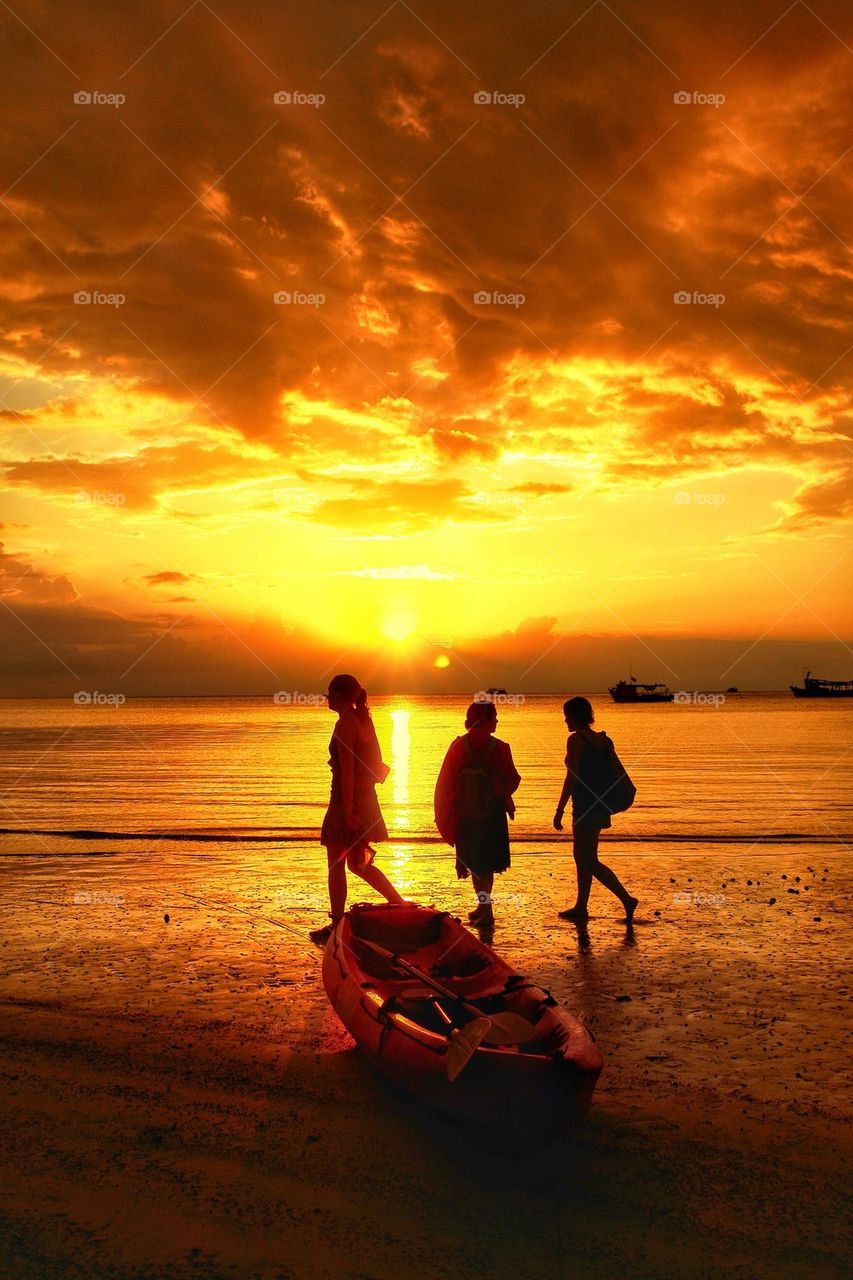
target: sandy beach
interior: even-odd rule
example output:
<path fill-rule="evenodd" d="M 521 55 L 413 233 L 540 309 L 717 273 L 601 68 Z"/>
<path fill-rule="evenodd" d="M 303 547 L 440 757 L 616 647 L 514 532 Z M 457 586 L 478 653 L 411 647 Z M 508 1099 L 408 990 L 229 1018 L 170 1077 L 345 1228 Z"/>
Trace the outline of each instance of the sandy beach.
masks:
<path fill-rule="evenodd" d="M 3 1205 L 0 1251 L 8 1277 L 343 1277 L 448 1276 L 829 1277 L 847 1274 L 844 1189 L 850 1155 L 849 1050 L 838 1037 L 848 996 L 851 878 L 841 854 L 753 853 L 749 874 L 733 850 L 697 857 L 686 849 L 612 855 L 642 900 L 633 938 L 599 890 L 587 931 L 555 921 L 568 887 L 566 855 L 519 850 L 501 886 L 495 947 L 583 1017 L 601 1045 L 606 1064 L 588 1121 L 569 1142 L 522 1155 L 497 1148 L 491 1136 L 451 1130 L 376 1078 L 330 1010 L 320 981 L 319 955 L 303 938 L 323 909 L 317 850 L 307 847 L 257 858 L 234 853 L 135 855 L 117 851 L 9 858 L 2 883 Z M 468 891 L 449 877 L 447 859 L 423 853 L 412 858 L 420 899 L 462 913 Z"/>

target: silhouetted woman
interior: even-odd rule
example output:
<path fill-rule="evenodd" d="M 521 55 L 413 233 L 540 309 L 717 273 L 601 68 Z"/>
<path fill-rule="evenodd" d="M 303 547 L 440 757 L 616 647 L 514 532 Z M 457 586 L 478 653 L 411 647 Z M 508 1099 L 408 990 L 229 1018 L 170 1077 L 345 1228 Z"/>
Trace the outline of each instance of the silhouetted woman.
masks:
<path fill-rule="evenodd" d="M 591 730 L 594 718 L 591 705 L 585 697 L 573 697 L 564 704 L 565 721 L 570 731 L 565 761 L 567 772 L 553 823 L 555 829 L 561 832 L 563 815 L 567 801 L 571 797 L 572 809 L 573 852 L 577 877 L 577 899 L 572 907 L 559 913 L 560 917 L 577 922 L 588 920 L 588 904 L 593 877 L 619 898 L 625 908 L 627 923 L 631 924 L 638 900 L 630 895 L 614 872 L 597 858 L 601 830 L 611 827 L 611 814 L 603 800 L 613 773 L 607 761 L 607 754 L 612 752 L 612 743 L 605 733 Z"/>
<path fill-rule="evenodd" d="M 514 816 L 515 806 L 512 797 L 520 782 L 508 743 L 492 736 L 497 726 L 497 710 L 492 702 L 474 702 L 467 710 L 464 736 L 457 737 L 448 749 L 437 780 L 434 800 L 436 825 L 444 840 L 455 847 L 457 876 L 462 879 L 471 875 L 479 904 L 469 915 L 471 923 L 488 929 L 494 922 L 492 899 L 494 876 L 511 866 L 507 815 Z"/>
<path fill-rule="evenodd" d="M 330 707 L 338 716 L 329 747 L 332 776 L 330 800 L 322 825 L 320 841 L 327 849 L 331 924 L 311 932 L 312 941 L 324 943 L 345 911 L 347 896 L 347 866 L 390 902 L 399 903 L 404 900 L 374 863 L 375 853 L 371 841 L 388 839 L 388 834 L 375 791 L 375 784 L 388 778 L 389 768 L 382 762 L 381 751 L 367 703 L 367 694 L 355 676 L 340 673 L 331 680 L 327 696 Z"/>

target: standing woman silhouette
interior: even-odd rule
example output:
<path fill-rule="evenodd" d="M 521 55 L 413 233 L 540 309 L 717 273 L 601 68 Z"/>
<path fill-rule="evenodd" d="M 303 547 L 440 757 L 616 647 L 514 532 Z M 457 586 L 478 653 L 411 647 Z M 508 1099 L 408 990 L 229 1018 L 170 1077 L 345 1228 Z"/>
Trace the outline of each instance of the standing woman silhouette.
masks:
<path fill-rule="evenodd" d="M 388 834 L 375 791 L 376 782 L 385 782 L 390 769 L 382 760 L 381 751 L 367 702 L 367 693 L 354 676 L 340 673 L 331 680 L 327 696 L 330 709 L 339 715 L 329 746 L 329 766 L 332 772 L 330 800 L 322 825 L 320 841 L 327 849 L 331 924 L 310 932 L 313 942 L 325 944 L 338 920 L 344 915 L 347 897 L 347 867 L 380 893 L 389 902 L 400 903 L 404 900 L 374 863 L 375 852 L 370 841 L 388 839 Z"/>
<path fill-rule="evenodd" d="M 569 798 L 572 802 L 573 851 L 577 877 L 577 898 L 572 907 L 558 913 L 561 918 L 583 923 L 588 919 L 588 904 L 593 877 L 611 891 L 624 905 L 626 923 L 632 923 L 638 899 L 630 895 L 614 872 L 599 860 L 598 847 L 601 830 L 611 827 L 611 814 L 604 801 L 608 787 L 603 759 L 613 746 L 606 734 L 594 731 L 591 726 L 594 718 L 591 704 L 586 698 L 578 696 L 566 701 L 563 708 L 565 720 L 570 732 L 567 742 L 566 777 L 553 821 L 554 828 L 561 832 L 564 809 Z"/>

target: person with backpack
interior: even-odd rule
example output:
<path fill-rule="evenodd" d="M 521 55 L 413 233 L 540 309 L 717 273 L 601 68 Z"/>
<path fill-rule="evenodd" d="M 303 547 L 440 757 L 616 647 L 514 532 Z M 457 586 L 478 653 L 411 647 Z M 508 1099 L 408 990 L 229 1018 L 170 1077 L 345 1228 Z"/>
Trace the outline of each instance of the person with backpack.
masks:
<path fill-rule="evenodd" d="M 630 895 L 614 872 L 598 859 L 600 830 L 610 828 L 612 814 L 626 810 L 633 802 L 636 790 L 615 751 L 614 743 L 605 733 L 592 730 L 594 716 L 590 701 L 580 696 L 567 700 L 563 707 L 565 720 L 570 732 L 567 742 L 566 777 L 553 821 L 554 829 L 562 831 L 564 810 L 570 797 L 572 802 L 573 851 L 577 878 L 577 897 L 574 906 L 558 913 L 561 918 L 582 924 L 589 918 L 588 903 L 593 879 L 597 879 L 621 901 L 625 909 L 626 924 L 632 923 L 638 899 Z"/>
<path fill-rule="evenodd" d="M 479 701 L 468 706 L 465 723 L 466 734 L 455 739 L 446 753 L 436 784 L 434 801 L 436 825 L 443 839 L 456 849 L 456 871 L 459 878 L 471 877 L 479 905 L 468 915 L 471 923 L 483 929 L 494 925 L 492 895 L 494 876 L 510 867 L 509 835 L 507 818 L 515 815 L 513 796 L 521 780 L 513 761 L 509 744 L 493 736 L 498 723 L 496 706 L 493 702 Z"/>

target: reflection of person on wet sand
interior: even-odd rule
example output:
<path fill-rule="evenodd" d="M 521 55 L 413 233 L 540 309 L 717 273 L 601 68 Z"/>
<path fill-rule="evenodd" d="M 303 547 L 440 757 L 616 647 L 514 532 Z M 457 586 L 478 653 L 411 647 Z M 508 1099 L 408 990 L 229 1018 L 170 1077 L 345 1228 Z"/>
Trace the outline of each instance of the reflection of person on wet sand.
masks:
<path fill-rule="evenodd" d="M 340 674 L 331 679 L 328 694 L 329 707 L 339 715 L 329 746 L 332 777 L 329 805 L 322 826 L 320 841 L 327 849 L 331 924 L 311 932 L 312 941 L 324 943 L 345 911 L 347 896 L 347 866 L 390 902 L 399 903 L 404 900 L 374 863 L 376 855 L 370 841 L 388 839 L 388 834 L 375 792 L 375 784 L 386 779 L 390 770 L 384 763 L 368 705 L 366 692 L 353 675 Z"/>
<path fill-rule="evenodd" d="M 497 710 L 492 702 L 475 702 L 468 707 L 465 724 L 468 733 L 455 739 L 447 751 L 435 788 L 435 819 L 439 832 L 447 843 L 455 846 L 457 877 L 464 878 L 471 874 L 479 905 L 469 915 L 471 923 L 488 929 L 494 922 L 492 899 L 494 876 L 510 867 L 510 852 L 507 816 L 514 817 L 515 807 L 512 797 L 520 782 L 508 743 L 492 736 L 497 726 Z"/>
<path fill-rule="evenodd" d="M 614 872 L 599 860 L 598 847 L 601 830 L 611 827 L 611 809 L 607 804 L 607 796 L 614 779 L 613 744 L 606 734 L 592 730 L 593 714 L 591 705 L 585 697 L 573 697 L 564 704 L 565 721 L 570 731 L 565 761 L 567 772 L 553 823 L 556 830 L 561 831 L 563 814 L 569 797 L 572 801 L 573 852 L 577 877 L 577 899 L 572 907 L 559 913 L 561 918 L 583 923 L 588 919 L 588 904 L 593 878 L 599 881 L 621 901 L 625 909 L 627 923 L 631 924 L 638 900 L 630 895 Z"/>

